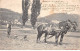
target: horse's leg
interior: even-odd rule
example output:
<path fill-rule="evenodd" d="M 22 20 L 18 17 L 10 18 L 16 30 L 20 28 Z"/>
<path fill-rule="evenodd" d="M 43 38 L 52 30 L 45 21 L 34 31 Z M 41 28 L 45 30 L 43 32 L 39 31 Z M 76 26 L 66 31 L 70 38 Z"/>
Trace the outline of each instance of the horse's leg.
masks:
<path fill-rule="evenodd" d="M 37 44 L 39 40 L 40 42 L 40 36 L 41 38 L 42 34 L 41 32 L 38 32 L 37 39 Z"/>
<path fill-rule="evenodd" d="M 76 27 L 73 27 L 74 31 L 76 31 Z"/>
<path fill-rule="evenodd" d="M 40 39 L 43 33 L 42 32 L 39 36 L 39 42 L 40 40 Z"/>
<path fill-rule="evenodd" d="M 11 33 L 9 30 L 8 35 L 8 39 L 10 37 L 10 33 Z"/>
<path fill-rule="evenodd" d="M 58 39 L 60 35 L 60 33 L 58 33 L 55 35 L 55 39 L 56 47 L 58 44 Z"/>
<path fill-rule="evenodd" d="M 39 32 L 38 30 L 37 38 L 36 42 L 38 43 L 39 36 Z"/>
<path fill-rule="evenodd" d="M 45 40 L 44 38 L 45 42 L 46 44 L 47 35 L 49 34 L 45 33 Z"/>
<path fill-rule="evenodd" d="M 64 37 L 64 33 L 62 33 L 61 36 L 59 44 L 62 45 L 63 37 Z"/>

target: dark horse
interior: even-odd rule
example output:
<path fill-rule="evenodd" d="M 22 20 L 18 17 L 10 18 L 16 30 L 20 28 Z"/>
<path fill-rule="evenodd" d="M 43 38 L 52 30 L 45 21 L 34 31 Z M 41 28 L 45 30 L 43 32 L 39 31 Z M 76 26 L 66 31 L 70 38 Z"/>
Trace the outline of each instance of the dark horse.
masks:
<path fill-rule="evenodd" d="M 67 22 L 66 24 L 63 28 L 59 30 L 55 30 L 51 27 L 49 25 L 49 27 L 45 25 L 41 24 L 43 25 L 38 26 L 37 31 L 38 31 L 37 40 L 37 44 L 39 40 L 40 41 L 41 36 L 43 35 L 41 34 L 45 34 L 45 39 L 44 39 L 46 43 L 47 35 L 51 35 L 52 37 L 55 36 L 55 40 L 56 46 L 58 44 L 58 40 L 59 36 L 61 36 L 60 41 L 59 45 L 60 44 L 61 46 L 62 42 L 63 39 L 65 33 L 66 34 L 70 27 Z"/>
<path fill-rule="evenodd" d="M 76 21 L 72 22 L 71 20 L 66 20 L 68 21 L 63 21 L 59 23 L 59 27 L 60 29 L 65 26 L 66 26 L 67 22 L 70 26 L 70 30 L 73 31 L 73 30 L 76 31 L 77 26 L 78 26 Z"/>
<path fill-rule="evenodd" d="M 67 21 L 63 21 L 59 23 L 59 28 L 62 29 L 60 28 L 67 26 L 65 25 L 69 24 L 71 28 L 72 23 L 71 20 L 65 20 Z"/>

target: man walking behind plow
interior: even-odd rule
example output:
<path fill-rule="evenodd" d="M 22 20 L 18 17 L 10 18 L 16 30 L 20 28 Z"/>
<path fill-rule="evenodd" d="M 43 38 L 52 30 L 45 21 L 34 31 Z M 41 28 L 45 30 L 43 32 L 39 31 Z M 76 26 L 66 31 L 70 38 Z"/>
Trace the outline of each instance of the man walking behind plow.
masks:
<path fill-rule="evenodd" d="M 7 25 L 7 32 L 8 38 L 10 36 L 11 32 L 11 22 L 9 20 L 9 23 Z"/>

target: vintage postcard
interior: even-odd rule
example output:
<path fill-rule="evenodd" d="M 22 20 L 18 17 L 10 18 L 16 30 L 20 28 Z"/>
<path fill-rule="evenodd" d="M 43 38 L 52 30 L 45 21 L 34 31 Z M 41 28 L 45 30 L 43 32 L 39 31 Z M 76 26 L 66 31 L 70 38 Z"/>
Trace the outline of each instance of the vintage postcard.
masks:
<path fill-rule="evenodd" d="M 0 0 L 0 50 L 80 50 L 80 0 Z"/>

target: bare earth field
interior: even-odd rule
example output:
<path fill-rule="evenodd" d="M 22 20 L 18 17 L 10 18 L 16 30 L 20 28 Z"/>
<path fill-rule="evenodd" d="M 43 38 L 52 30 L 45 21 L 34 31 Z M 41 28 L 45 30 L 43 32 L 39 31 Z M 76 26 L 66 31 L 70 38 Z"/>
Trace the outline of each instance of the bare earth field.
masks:
<path fill-rule="evenodd" d="M 44 35 L 42 36 L 41 41 L 40 43 L 36 43 L 37 32 L 35 28 L 35 30 L 30 28 L 23 28 L 23 29 L 19 27 L 14 28 L 14 27 L 11 27 L 15 29 L 12 29 L 11 35 L 8 39 L 7 35 L 7 31 L 6 30 L 8 29 L 0 29 L 0 49 L 5 50 L 5 49 L 8 50 L 13 50 L 11 49 L 15 50 L 13 49 L 17 50 L 15 49 L 22 50 L 80 50 L 80 33 L 78 32 L 68 32 L 65 36 L 63 41 L 63 45 L 61 45 L 55 46 L 55 38 L 54 37 L 49 39 L 47 39 L 47 43 L 44 43 L 43 39 L 44 41 Z M 27 39 L 25 40 L 23 39 L 24 35 L 27 35 Z M 15 38 L 16 34 L 18 36 L 19 37 Z"/>

